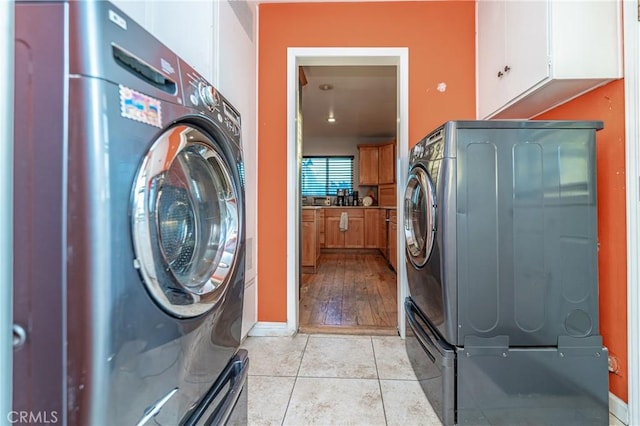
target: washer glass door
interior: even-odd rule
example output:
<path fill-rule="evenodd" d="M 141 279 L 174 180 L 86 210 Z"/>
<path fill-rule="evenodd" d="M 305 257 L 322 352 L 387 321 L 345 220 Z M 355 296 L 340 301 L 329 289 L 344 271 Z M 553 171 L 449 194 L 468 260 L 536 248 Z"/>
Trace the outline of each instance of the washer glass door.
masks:
<path fill-rule="evenodd" d="M 435 195 L 434 186 L 427 172 L 422 167 L 414 166 L 409 175 L 405 192 L 404 203 L 404 232 L 408 257 L 414 266 L 419 267 L 424 266 L 429 257 L 433 247 L 435 235 Z"/>
<path fill-rule="evenodd" d="M 213 138 L 197 128 L 186 125 L 177 125 L 165 131 L 153 144 L 141 166 L 134 184 L 133 205 L 133 239 L 137 265 L 150 294 L 163 309 L 178 317 L 194 317 L 209 311 L 222 297 L 234 268 L 239 235 L 238 189 L 231 168 Z"/>

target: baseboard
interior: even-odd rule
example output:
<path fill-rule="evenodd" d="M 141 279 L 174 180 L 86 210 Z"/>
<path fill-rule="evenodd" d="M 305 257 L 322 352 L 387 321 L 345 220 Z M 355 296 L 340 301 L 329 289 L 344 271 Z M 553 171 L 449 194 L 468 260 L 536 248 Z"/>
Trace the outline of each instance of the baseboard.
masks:
<path fill-rule="evenodd" d="M 248 334 L 248 336 L 259 337 L 287 337 L 292 336 L 296 334 L 296 330 L 292 330 L 288 328 L 288 324 L 285 322 L 257 322 L 251 329 Z"/>
<path fill-rule="evenodd" d="M 609 391 L 609 412 L 613 415 L 619 420 L 626 425 L 630 424 L 629 423 L 628 410 L 628 406 L 625 402 L 615 395 Z"/>

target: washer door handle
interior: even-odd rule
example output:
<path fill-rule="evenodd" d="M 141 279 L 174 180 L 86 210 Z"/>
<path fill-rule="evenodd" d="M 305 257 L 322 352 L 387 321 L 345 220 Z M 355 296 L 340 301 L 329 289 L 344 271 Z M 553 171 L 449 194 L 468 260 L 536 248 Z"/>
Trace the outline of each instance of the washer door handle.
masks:
<path fill-rule="evenodd" d="M 19 350 L 23 347 L 26 342 L 27 338 L 27 333 L 25 329 L 21 325 L 17 324 L 13 324 L 13 350 Z"/>

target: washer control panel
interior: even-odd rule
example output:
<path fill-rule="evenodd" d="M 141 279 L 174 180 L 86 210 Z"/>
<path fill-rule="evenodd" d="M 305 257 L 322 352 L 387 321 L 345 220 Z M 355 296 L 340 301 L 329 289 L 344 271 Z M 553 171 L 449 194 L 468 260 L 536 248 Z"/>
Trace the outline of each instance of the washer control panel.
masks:
<path fill-rule="evenodd" d="M 236 109 L 227 101 L 218 90 L 188 65 L 181 63 L 184 99 L 185 106 L 194 108 L 206 114 L 214 121 L 240 145 L 241 127 L 240 115 Z"/>
<path fill-rule="evenodd" d="M 216 89 L 212 86 L 206 83 L 207 82 L 199 81 L 197 89 L 197 95 L 204 105 L 206 107 L 211 111 L 215 111 L 215 110 L 220 103 L 220 96 Z"/>
<path fill-rule="evenodd" d="M 417 143 L 412 149 L 410 153 L 410 163 L 412 164 L 419 160 L 433 160 L 443 158 L 445 154 L 444 149 L 444 134 L 443 129 L 439 129 L 439 130 L 424 138 Z"/>
<path fill-rule="evenodd" d="M 224 124 L 227 130 L 233 134 L 238 137 L 240 136 L 240 116 L 238 112 L 229 104 L 223 100 L 222 105 L 222 109 L 224 117 Z"/>

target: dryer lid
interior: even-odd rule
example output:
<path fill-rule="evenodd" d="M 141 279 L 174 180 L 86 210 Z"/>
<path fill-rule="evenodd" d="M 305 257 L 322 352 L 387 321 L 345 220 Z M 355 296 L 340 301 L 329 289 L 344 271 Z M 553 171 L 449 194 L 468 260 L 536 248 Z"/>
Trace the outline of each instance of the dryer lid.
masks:
<path fill-rule="evenodd" d="M 223 296 L 236 262 L 240 229 L 238 184 L 234 178 L 233 171 L 216 141 L 206 133 L 192 126 L 181 124 L 169 128 L 156 139 L 140 167 L 133 189 L 133 207 L 132 228 L 136 262 L 148 291 L 156 302 L 169 313 L 179 317 L 194 317 L 209 311 Z"/>

